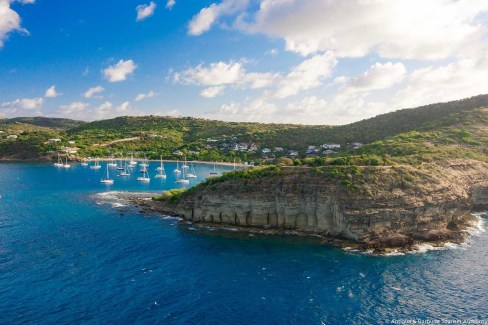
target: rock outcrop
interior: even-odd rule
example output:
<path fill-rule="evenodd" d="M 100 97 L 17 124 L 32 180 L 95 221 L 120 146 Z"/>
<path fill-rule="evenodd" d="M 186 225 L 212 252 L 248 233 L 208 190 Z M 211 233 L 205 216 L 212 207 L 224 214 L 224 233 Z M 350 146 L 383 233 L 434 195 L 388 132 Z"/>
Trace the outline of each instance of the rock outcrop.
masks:
<path fill-rule="evenodd" d="M 153 208 L 163 212 L 177 215 L 194 222 L 200 222 L 272 229 L 289 229 L 346 239 L 374 247 L 386 247 L 407 246 L 419 241 L 431 241 L 460 240 L 464 238 L 463 229 L 473 221 L 469 212 L 474 208 L 488 208 L 488 164 L 472 160 L 456 160 L 440 165 L 427 164 L 416 168 L 409 166 L 381 167 L 365 167 L 352 172 L 346 167 L 300 168 L 285 168 L 280 174 L 246 179 L 234 178 L 197 187 L 182 196 L 178 203 L 152 202 Z"/>

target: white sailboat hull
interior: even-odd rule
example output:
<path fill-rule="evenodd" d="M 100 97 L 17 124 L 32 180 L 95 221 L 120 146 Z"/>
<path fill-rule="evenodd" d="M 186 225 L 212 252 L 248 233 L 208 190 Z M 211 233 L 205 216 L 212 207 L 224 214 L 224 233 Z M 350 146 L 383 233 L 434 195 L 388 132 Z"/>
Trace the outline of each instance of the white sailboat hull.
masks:
<path fill-rule="evenodd" d="M 189 180 L 187 179 L 182 179 L 178 180 L 175 182 L 185 184 L 189 184 Z"/>
<path fill-rule="evenodd" d="M 114 180 L 101 180 L 101 183 L 108 184 L 113 184 L 114 182 Z"/>

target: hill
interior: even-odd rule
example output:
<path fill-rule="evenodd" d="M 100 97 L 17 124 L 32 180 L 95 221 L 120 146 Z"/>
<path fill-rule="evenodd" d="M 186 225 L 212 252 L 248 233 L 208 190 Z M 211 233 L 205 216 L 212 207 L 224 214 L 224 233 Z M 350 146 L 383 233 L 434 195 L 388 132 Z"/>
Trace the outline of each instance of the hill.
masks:
<path fill-rule="evenodd" d="M 404 109 L 343 126 L 322 126 L 226 122 L 186 117 L 182 118 L 154 116 L 131 117 L 127 116 L 87 123 L 73 120 L 37 117 L 0 120 L 0 130 L 4 130 L 3 141 L 0 133 L 0 157 L 5 158 L 5 136 L 9 131 L 20 136 L 18 141 L 32 144 L 40 149 L 36 153 L 38 157 L 47 155 L 51 151 L 69 145 L 67 141 L 74 141 L 79 149 L 79 156 L 96 156 L 127 155 L 131 151 L 142 157 L 143 151 L 151 158 L 157 158 L 161 155 L 167 158 L 178 158 L 181 153 L 191 159 L 222 161 L 255 161 L 275 159 L 289 155 L 289 149 L 299 153 L 291 158 L 301 158 L 301 163 L 307 163 L 322 156 L 321 152 L 306 153 L 308 146 L 319 146 L 325 143 L 336 143 L 342 146 L 331 155 L 321 158 L 320 164 L 333 161 L 337 158 L 346 157 L 351 161 L 353 156 L 375 155 L 405 161 L 404 157 L 415 155 L 415 159 L 430 152 L 452 152 L 458 155 L 468 154 L 479 159 L 484 159 L 486 148 L 488 94 L 471 98 L 408 109 Z M 64 140 L 54 146 L 40 146 L 52 136 Z M 360 149 L 353 148 L 352 142 L 367 144 Z M 272 148 L 272 152 L 262 154 L 262 148 Z M 273 150 L 279 146 L 282 150 Z"/>
<path fill-rule="evenodd" d="M 67 129 L 71 128 L 76 127 L 85 123 L 86 122 L 67 119 L 61 118 L 39 117 L 19 117 L 15 118 L 7 119 L 0 120 L 0 124 L 13 124 L 17 123 L 28 124 L 36 126 L 49 128 L 60 129 Z"/>

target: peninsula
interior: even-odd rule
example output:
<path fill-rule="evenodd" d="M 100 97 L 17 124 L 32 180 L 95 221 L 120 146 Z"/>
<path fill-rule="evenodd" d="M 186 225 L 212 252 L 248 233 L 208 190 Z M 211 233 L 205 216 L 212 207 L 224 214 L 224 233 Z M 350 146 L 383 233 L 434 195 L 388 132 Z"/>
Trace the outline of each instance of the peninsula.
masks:
<path fill-rule="evenodd" d="M 488 94 L 462 100 L 397 111 L 344 126 L 308 126 L 250 123 L 231 123 L 190 118 L 150 117 L 124 117 L 88 123 L 76 121 L 40 118 L 20 118 L 1 121 L 0 159 L 48 160 L 69 146 L 78 148 L 74 153 L 65 152 L 73 159 L 81 159 L 89 155 L 101 157 L 135 155 L 147 155 L 151 158 L 179 159 L 183 156 L 204 161 L 246 162 L 253 167 L 211 178 L 188 190 L 166 192 L 152 201 L 139 202 L 156 211 L 179 216 L 190 222 L 235 226 L 266 231 L 291 231 L 322 236 L 328 241 L 346 240 L 366 249 L 384 250 L 390 248 L 409 249 L 421 241 L 439 245 L 448 241 L 461 242 L 466 239 L 466 230 L 476 221 L 470 212 L 488 209 Z"/>

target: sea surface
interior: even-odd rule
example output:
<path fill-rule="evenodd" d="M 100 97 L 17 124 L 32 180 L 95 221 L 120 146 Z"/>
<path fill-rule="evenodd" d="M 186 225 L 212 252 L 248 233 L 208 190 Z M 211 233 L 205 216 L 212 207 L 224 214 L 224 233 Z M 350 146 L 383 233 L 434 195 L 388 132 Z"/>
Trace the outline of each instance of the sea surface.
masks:
<path fill-rule="evenodd" d="M 16 163 L 1 163 L 0 169 L 0 324 L 222 324 L 373 324 L 406 322 L 410 320 L 488 320 L 488 234 L 478 230 L 467 245 L 451 245 L 448 249 L 396 256 L 374 256 L 341 250 L 302 239 L 273 236 L 263 237 L 238 234 L 230 229 L 224 232 L 177 225 L 174 218 L 140 214 L 137 209 L 111 200 L 111 191 L 159 191 L 177 187 L 173 173 L 174 165 L 165 163 L 169 178 L 165 181 L 153 178 L 149 184 L 138 183 L 133 176 L 125 180 L 112 170 L 115 182 L 111 187 L 99 183 L 106 166 L 96 172 L 78 164 L 69 169 L 57 169 L 48 164 Z M 208 175 L 212 165 L 196 165 L 196 170 L 200 181 Z M 152 178 L 158 164 L 154 162 L 149 168 Z M 233 167 L 218 167 L 219 171 L 229 170 Z"/>

